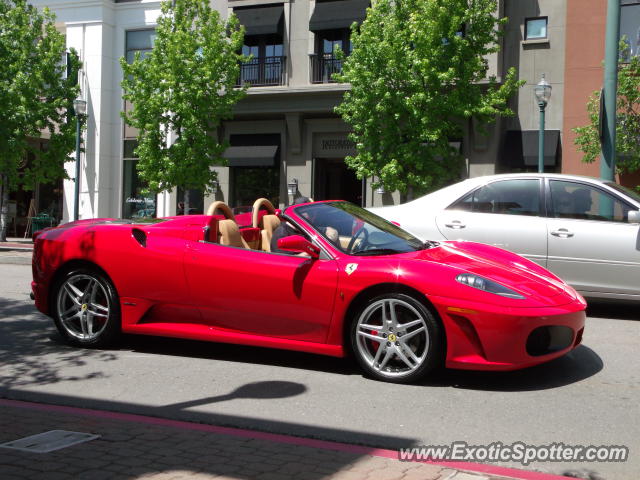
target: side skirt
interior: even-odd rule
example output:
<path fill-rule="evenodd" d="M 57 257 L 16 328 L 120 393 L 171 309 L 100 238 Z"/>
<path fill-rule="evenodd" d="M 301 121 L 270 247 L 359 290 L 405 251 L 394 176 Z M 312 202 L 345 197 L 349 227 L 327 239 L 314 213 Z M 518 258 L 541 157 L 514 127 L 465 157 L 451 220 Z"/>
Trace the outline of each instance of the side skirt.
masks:
<path fill-rule="evenodd" d="M 235 332 L 202 325 L 179 323 L 149 323 L 147 324 L 122 324 L 123 333 L 149 335 L 215 342 L 236 344 L 292 350 L 337 357 L 345 357 L 343 346 L 317 343 Z"/>

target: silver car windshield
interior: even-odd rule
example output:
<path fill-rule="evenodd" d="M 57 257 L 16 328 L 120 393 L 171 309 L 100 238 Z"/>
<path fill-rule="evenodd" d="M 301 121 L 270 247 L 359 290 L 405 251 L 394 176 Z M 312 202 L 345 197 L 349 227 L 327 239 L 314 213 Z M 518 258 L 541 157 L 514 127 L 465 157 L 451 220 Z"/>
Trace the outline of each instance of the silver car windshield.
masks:
<path fill-rule="evenodd" d="M 348 202 L 324 202 L 295 207 L 295 213 L 301 217 L 342 252 L 351 255 L 385 255 L 409 252 L 429 247 L 430 243 L 425 245 L 422 241 L 390 222 L 362 208 Z"/>

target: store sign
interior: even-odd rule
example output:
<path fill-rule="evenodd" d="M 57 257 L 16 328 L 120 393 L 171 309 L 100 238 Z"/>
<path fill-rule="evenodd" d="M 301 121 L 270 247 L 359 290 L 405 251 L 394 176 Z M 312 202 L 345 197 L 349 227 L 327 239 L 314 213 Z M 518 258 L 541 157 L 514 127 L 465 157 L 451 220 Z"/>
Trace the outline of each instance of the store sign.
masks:
<path fill-rule="evenodd" d="M 346 133 L 331 134 L 318 134 L 314 135 L 313 150 L 313 157 L 338 158 L 342 158 L 347 156 L 356 154 L 355 144 L 353 141 L 349 140 Z"/>

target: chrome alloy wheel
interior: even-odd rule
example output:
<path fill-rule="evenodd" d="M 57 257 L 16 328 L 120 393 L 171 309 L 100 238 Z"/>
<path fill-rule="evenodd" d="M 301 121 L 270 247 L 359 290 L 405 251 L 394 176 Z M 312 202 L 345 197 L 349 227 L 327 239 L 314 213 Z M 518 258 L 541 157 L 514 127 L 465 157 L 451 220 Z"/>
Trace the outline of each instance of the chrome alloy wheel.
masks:
<path fill-rule="evenodd" d="M 110 300 L 104 285 L 94 276 L 86 274 L 76 274 L 67 278 L 58 290 L 57 301 L 57 310 L 61 326 L 72 337 L 82 342 L 90 342 L 96 340 L 107 326 L 111 308 Z"/>
<path fill-rule="evenodd" d="M 357 321 L 356 330 L 356 345 L 359 355 L 375 372 L 384 377 L 393 378 L 407 376 L 419 369 L 424 364 L 430 349 L 430 337 L 425 318 L 423 313 L 403 299 L 387 297 L 376 301 L 363 310 Z"/>

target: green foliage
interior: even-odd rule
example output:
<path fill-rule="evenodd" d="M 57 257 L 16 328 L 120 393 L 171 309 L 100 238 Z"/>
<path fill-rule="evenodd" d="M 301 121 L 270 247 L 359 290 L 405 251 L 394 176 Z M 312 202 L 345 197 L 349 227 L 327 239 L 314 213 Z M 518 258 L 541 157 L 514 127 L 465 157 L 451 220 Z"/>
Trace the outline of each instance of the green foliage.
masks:
<path fill-rule="evenodd" d="M 485 56 L 500 50 L 498 44 L 501 27 L 507 20 L 496 18 L 497 0 L 374 0 L 362 26 L 353 25 L 351 36 L 353 48 L 351 55 L 345 60 L 342 74 L 335 77 L 338 81 L 351 83 L 351 90 L 346 92 L 343 103 L 335 109 L 353 129 L 351 137 L 356 143 L 357 155 L 346 159 L 347 164 L 356 171 L 358 178 L 376 176 L 387 190 L 398 190 L 409 193 L 437 188 L 459 177 L 462 163 L 460 157 L 449 145 L 449 141 L 463 137 L 463 120 L 475 117 L 484 122 L 493 121 L 496 115 L 513 114 L 507 106 L 508 99 L 521 85 L 513 69 L 508 71 L 500 85 L 493 77 L 487 79 L 488 65 Z"/>
<path fill-rule="evenodd" d="M 630 173 L 640 170 L 640 57 L 636 56 L 629 59 L 628 63 L 621 63 L 619 67 L 618 76 L 617 106 L 618 116 L 616 127 L 616 169 L 622 173 Z M 599 124 L 600 91 L 595 91 L 587 102 L 587 110 L 589 118 L 589 125 L 572 129 L 576 134 L 575 143 L 580 151 L 584 153 L 582 161 L 586 163 L 592 163 L 600 157 L 601 147 L 598 128 Z M 626 43 L 621 43 L 621 52 L 626 47 Z"/>
<path fill-rule="evenodd" d="M 139 130 L 136 153 L 140 159 L 137 166 L 140 176 L 147 181 L 149 191 L 158 192 L 176 187 L 210 190 L 217 175 L 210 166 L 225 163 L 221 156 L 227 146 L 217 138 L 216 131 L 222 120 L 231 117 L 233 105 L 246 94 L 245 89 L 234 88 L 239 74 L 239 62 L 245 59 L 238 53 L 243 43 L 243 32 L 233 14 L 225 24 L 216 10 L 212 9 L 208 0 L 163 1 L 157 29 L 157 34 L 153 50 L 142 60 L 138 54 L 130 65 L 122 58 L 124 98 L 133 104 L 132 110 L 122 114 L 127 123 Z M 169 146 L 169 132 L 175 132 L 176 140 Z"/>
<path fill-rule="evenodd" d="M 13 189 L 20 185 L 27 189 L 34 188 L 37 182 L 48 183 L 66 177 L 63 163 L 74 159 L 68 156 L 75 148 L 75 118 L 67 118 L 79 91 L 76 79 L 80 63 L 75 53 L 71 55 L 71 70 L 76 73 L 66 78 L 66 67 L 62 62 L 66 49 L 66 38 L 56 30 L 54 23 L 55 16 L 46 8 L 41 12 L 23 0 L 0 0 L 0 117 L 0 172 L 3 186 Z M 47 151 L 41 151 L 29 138 L 49 137 Z M 25 163 L 28 153 L 33 153 L 33 160 Z"/>

